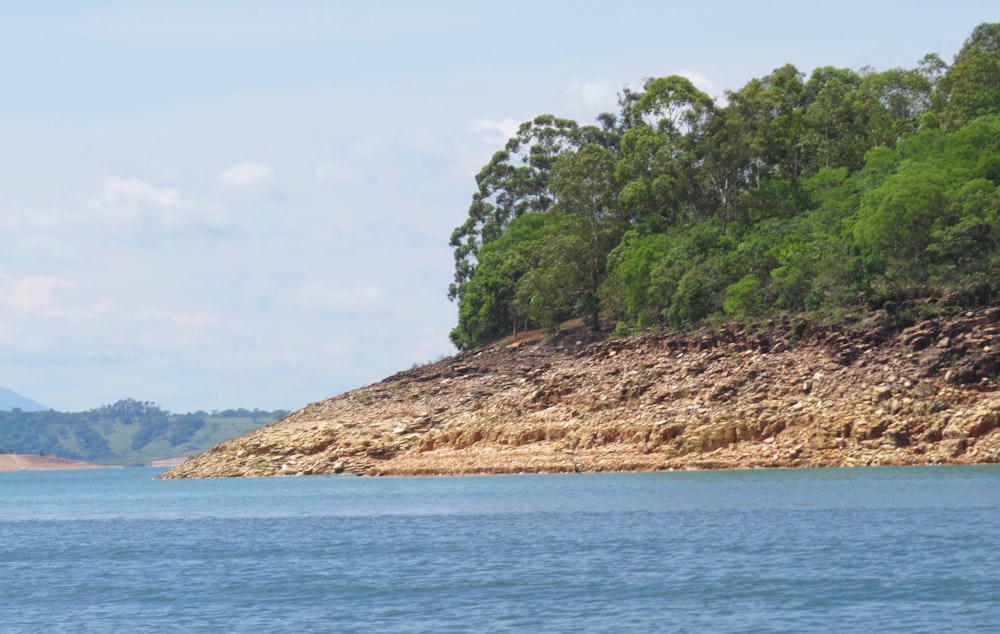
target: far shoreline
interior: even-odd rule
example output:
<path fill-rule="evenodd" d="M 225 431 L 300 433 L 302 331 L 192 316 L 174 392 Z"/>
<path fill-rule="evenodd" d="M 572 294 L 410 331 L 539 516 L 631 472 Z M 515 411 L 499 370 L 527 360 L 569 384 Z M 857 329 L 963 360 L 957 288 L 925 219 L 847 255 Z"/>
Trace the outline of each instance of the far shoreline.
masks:
<path fill-rule="evenodd" d="M 67 470 L 94 469 L 120 468 L 120 465 L 110 465 L 98 464 L 53 456 L 28 454 L 0 454 L 0 472 Z"/>

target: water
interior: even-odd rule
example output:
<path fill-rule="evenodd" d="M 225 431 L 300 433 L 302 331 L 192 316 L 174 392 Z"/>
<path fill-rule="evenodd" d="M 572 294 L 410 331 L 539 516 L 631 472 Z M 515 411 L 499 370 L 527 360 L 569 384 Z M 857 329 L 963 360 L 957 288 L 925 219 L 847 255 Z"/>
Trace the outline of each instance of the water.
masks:
<path fill-rule="evenodd" d="M 438 478 L 309 477 L 253 480 L 152 481 L 158 469 L 0 473 L 0 632 L 946 632 L 998 632 L 1000 623 L 1000 467 L 927 467 L 867 469 Z"/>

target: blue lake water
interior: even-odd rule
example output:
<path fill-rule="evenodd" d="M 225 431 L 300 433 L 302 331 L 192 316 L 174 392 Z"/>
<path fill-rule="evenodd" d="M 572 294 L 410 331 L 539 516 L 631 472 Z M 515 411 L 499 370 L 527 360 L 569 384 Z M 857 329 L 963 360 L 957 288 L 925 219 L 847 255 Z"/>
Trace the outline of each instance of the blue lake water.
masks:
<path fill-rule="evenodd" d="M 1000 466 L 428 478 L 310 477 L 242 480 L 154 481 L 154 469 L 0 473 L 0 632 L 980 632 L 1000 632 Z"/>

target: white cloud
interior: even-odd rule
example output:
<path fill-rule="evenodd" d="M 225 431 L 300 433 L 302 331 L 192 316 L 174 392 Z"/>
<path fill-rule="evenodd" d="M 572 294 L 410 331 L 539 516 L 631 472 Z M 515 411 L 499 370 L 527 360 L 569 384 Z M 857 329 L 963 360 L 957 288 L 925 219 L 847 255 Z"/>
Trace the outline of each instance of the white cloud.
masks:
<path fill-rule="evenodd" d="M 317 166 L 315 172 L 317 179 L 321 181 L 346 183 L 356 181 L 359 176 L 357 172 L 341 165 L 326 161 L 321 161 Z"/>
<path fill-rule="evenodd" d="M 157 189 L 142 181 L 135 179 L 125 179 L 112 176 L 105 178 L 101 196 L 96 201 L 94 207 L 99 210 L 110 224 L 129 224 L 141 218 L 149 209 L 158 212 L 161 216 L 171 208 L 176 206 L 180 198 L 180 192 L 172 189 Z"/>
<path fill-rule="evenodd" d="M 676 74 L 686 78 L 691 81 L 694 85 L 714 99 L 721 97 L 723 92 L 720 86 L 704 75 L 696 71 L 686 70 L 679 70 Z"/>
<path fill-rule="evenodd" d="M 502 146 L 517 133 L 520 123 L 513 119 L 507 118 L 502 120 L 484 119 L 478 120 L 470 126 L 470 132 L 476 134 L 482 143 L 494 146 Z"/>
<path fill-rule="evenodd" d="M 295 300 L 303 307 L 355 312 L 370 310 L 376 308 L 383 303 L 385 293 L 381 288 L 368 285 L 356 286 L 343 288 L 333 287 L 318 281 L 310 281 L 301 284 L 294 294 Z"/>
<path fill-rule="evenodd" d="M 132 225 L 147 221 L 173 228 L 194 225 L 222 226 L 228 223 L 228 215 L 221 205 L 211 200 L 185 197 L 179 189 L 157 187 L 142 180 L 111 175 L 104 178 L 98 191 L 79 193 L 71 205 L 37 208 L 13 206 L 0 213 L 0 228 L 13 232 L 55 232 L 96 225 L 112 227 Z M 34 236 L 20 241 L 21 250 L 50 254 L 57 257 L 67 256 L 73 250 L 49 237 Z"/>
<path fill-rule="evenodd" d="M 598 80 L 586 80 L 574 79 L 568 85 L 565 92 L 569 102 L 570 110 L 577 114 L 586 114 L 594 116 L 603 112 L 613 112 L 617 110 L 617 98 L 619 86 L 613 82 Z"/>
<path fill-rule="evenodd" d="M 497 120 L 493 119 L 480 119 L 473 122 L 466 128 L 467 134 L 463 138 L 455 164 L 456 172 L 464 178 L 470 178 L 479 172 L 497 150 L 503 148 L 507 141 L 516 134 L 521 122 L 511 118 Z"/>
<path fill-rule="evenodd" d="M 246 162 L 228 168 L 218 175 L 219 182 L 225 187 L 232 189 L 251 189 L 261 187 L 271 182 L 273 175 L 272 169 L 263 164 L 255 162 Z"/>
<path fill-rule="evenodd" d="M 71 290 L 76 288 L 74 284 L 66 280 L 53 277 L 26 277 L 21 279 L 0 278 L 0 301 L 10 307 L 20 311 L 44 313 L 52 310 L 55 305 L 55 293 L 59 290 Z"/>
<path fill-rule="evenodd" d="M 100 196 L 83 197 L 91 212 L 99 219 L 112 226 L 127 225 L 150 219 L 166 227 L 177 228 L 193 224 L 216 226 L 224 225 L 227 221 L 225 210 L 219 205 L 210 201 L 185 198 L 178 189 L 156 187 L 138 179 L 130 179 L 111 176 L 105 178 Z"/>
<path fill-rule="evenodd" d="M 382 140 L 377 138 L 366 138 L 360 139 L 353 142 L 350 147 L 351 155 L 355 158 L 366 160 L 378 159 L 385 156 L 387 153 L 386 143 Z"/>

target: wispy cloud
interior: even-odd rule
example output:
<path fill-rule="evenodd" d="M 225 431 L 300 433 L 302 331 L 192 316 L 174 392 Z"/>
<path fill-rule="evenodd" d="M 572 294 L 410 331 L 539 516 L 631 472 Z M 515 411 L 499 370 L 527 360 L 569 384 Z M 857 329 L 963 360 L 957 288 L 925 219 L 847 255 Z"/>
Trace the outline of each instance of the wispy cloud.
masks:
<path fill-rule="evenodd" d="M 52 310 L 56 305 L 56 292 L 62 290 L 71 290 L 77 288 L 74 284 L 64 279 L 53 277 L 39 276 L 19 278 L 0 277 L 0 301 L 9 307 L 19 311 L 42 313 Z"/>
<path fill-rule="evenodd" d="M 194 224 L 220 226 L 228 222 L 227 214 L 221 205 L 212 201 L 184 197 L 178 189 L 157 187 L 139 179 L 108 176 L 104 180 L 101 192 L 95 196 L 83 196 L 92 218 L 112 226 L 130 225 L 143 221 L 150 221 L 169 228 L 180 228 Z"/>
<path fill-rule="evenodd" d="M 501 146 L 509 139 L 515 135 L 520 125 L 519 121 L 509 118 L 499 120 L 483 118 L 476 121 L 470 126 L 469 130 L 478 137 L 481 142 L 488 145 Z"/>
<path fill-rule="evenodd" d="M 320 281 L 308 281 L 299 286 L 294 293 L 295 301 L 302 307 L 314 309 L 324 309 L 349 312 L 359 312 L 368 311 L 379 307 L 385 299 L 385 293 L 381 288 L 370 285 L 365 285 L 342 287 L 336 287 Z"/>
<path fill-rule="evenodd" d="M 602 112 L 614 112 L 617 107 L 617 96 L 620 88 L 618 84 L 609 81 L 589 79 L 573 79 L 567 86 L 565 91 L 570 110 L 577 116 L 585 114 L 592 117 Z"/>
<path fill-rule="evenodd" d="M 218 181 L 226 188 L 243 190 L 259 188 L 270 183 L 273 177 L 273 170 L 266 165 L 256 162 L 246 162 L 227 168 L 218 175 Z"/>
<path fill-rule="evenodd" d="M 387 155 L 388 151 L 388 146 L 386 142 L 381 139 L 374 137 L 368 137 L 355 140 L 350 147 L 351 156 L 356 159 L 367 160 L 379 159 Z"/>
<path fill-rule="evenodd" d="M 697 71 L 689 70 L 679 70 L 676 74 L 684 77 L 691 81 L 694 85 L 714 99 L 722 96 L 723 90 L 719 85 L 703 74 Z"/>
<path fill-rule="evenodd" d="M 339 164 L 328 161 L 322 161 L 316 165 L 315 173 L 316 177 L 319 181 L 332 182 L 338 182 L 343 183 L 355 181 L 359 178 L 356 171 Z"/>

